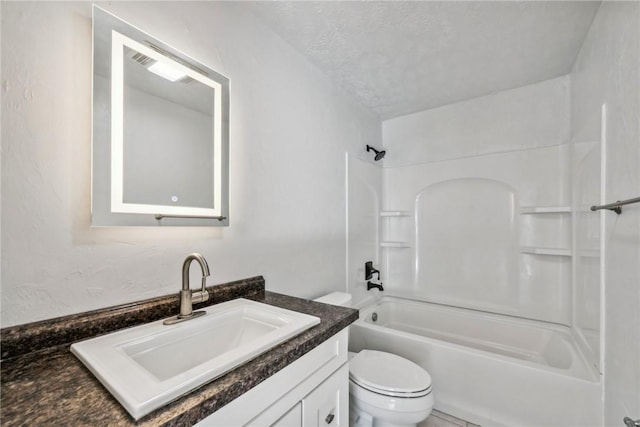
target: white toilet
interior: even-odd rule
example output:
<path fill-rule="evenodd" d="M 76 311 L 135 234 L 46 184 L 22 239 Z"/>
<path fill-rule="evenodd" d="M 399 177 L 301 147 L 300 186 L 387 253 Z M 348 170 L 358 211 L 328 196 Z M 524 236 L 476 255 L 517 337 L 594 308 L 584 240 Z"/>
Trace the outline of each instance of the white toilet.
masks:
<path fill-rule="evenodd" d="M 433 407 L 434 402 L 430 375 L 418 365 L 400 356 L 385 352 L 370 350 L 363 350 L 358 353 L 349 353 L 350 427 L 412 427 L 427 418 Z M 343 306 L 350 306 L 352 295 L 340 292 L 335 292 L 315 300 L 324 303 Z"/>

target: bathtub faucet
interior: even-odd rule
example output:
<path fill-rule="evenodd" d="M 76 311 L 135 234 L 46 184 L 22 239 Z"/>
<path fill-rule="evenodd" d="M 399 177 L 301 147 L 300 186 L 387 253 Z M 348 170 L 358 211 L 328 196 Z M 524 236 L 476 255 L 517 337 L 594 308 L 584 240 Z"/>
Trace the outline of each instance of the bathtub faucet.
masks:
<path fill-rule="evenodd" d="M 382 285 L 382 283 L 373 283 L 372 281 L 368 281 L 367 284 L 367 289 L 368 291 L 374 288 L 378 289 L 379 291 L 383 291 L 384 289 Z"/>
<path fill-rule="evenodd" d="M 365 263 L 365 280 L 369 280 L 373 278 L 373 274 L 377 274 L 378 275 L 378 279 L 376 280 L 380 280 L 380 271 L 374 268 L 373 265 L 372 261 L 368 261 L 366 262 Z"/>

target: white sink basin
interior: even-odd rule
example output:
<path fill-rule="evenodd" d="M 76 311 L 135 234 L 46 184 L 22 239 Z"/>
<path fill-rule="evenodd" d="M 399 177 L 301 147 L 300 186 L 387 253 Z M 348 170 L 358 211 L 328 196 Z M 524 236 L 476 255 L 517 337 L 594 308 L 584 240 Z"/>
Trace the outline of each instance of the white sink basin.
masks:
<path fill-rule="evenodd" d="M 185 393 L 223 374 L 320 322 L 320 318 L 245 299 L 237 299 L 205 308 L 206 315 L 187 321 L 171 325 L 163 325 L 162 320 L 116 332 L 73 344 L 71 350 L 115 397 L 136 420 Z"/>

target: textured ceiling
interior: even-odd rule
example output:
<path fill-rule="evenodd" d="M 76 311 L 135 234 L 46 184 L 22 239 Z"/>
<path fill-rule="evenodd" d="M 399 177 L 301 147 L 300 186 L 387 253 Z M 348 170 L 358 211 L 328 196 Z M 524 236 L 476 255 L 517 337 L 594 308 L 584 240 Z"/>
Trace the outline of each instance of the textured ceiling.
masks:
<path fill-rule="evenodd" d="M 250 3 L 250 7 L 258 17 L 364 105 L 375 111 L 383 120 L 568 74 L 599 5 L 599 1 L 352 1 L 323 1 L 301 2 L 276 1 Z"/>

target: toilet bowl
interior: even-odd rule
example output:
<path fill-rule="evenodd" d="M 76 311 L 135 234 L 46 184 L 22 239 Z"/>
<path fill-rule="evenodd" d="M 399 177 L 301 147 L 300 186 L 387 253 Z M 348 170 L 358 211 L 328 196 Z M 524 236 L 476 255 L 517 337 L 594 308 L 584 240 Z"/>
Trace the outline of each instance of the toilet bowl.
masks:
<path fill-rule="evenodd" d="M 426 371 L 416 364 L 402 357 L 389 353 L 371 350 L 363 350 L 349 359 L 350 425 L 360 427 L 386 427 L 413 426 L 427 418 L 433 408 L 434 400 L 431 385 L 431 377 Z"/>
<path fill-rule="evenodd" d="M 358 353 L 349 353 L 350 427 L 413 427 L 428 417 L 433 407 L 434 401 L 430 375 L 418 365 L 400 356 L 385 352 L 364 349 Z M 335 292 L 315 300 L 335 305 L 350 306 L 351 294 Z"/>

